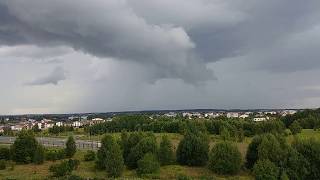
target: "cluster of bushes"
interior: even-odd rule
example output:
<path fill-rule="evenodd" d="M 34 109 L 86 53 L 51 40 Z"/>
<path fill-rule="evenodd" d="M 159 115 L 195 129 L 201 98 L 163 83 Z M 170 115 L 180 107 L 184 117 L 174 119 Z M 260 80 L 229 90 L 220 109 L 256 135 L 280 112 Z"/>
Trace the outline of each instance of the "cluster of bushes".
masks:
<path fill-rule="evenodd" d="M 57 134 L 65 132 L 74 131 L 74 128 L 71 126 L 58 126 L 54 125 L 53 127 L 48 129 L 48 132 L 51 134 Z"/>
<path fill-rule="evenodd" d="M 69 159 L 70 160 L 65 160 L 58 164 L 51 165 L 49 169 L 50 173 L 51 172 L 53 177 L 62 177 L 66 176 L 71 175 L 72 171 L 77 169 L 80 163 L 79 160 Z"/>
<path fill-rule="evenodd" d="M 97 157 L 96 166 L 99 169 L 105 169 L 110 177 L 119 177 L 122 173 L 125 165 L 129 169 L 136 169 L 137 174 L 140 176 L 155 176 L 159 171 L 160 165 L 166 165 L 170 164 L 174 162 L 174 154 L 172 148 L 172 144 L 166 136 L 163 137 L 159 147 L 156 141 L 155 136 L 151 133 L 134 132 L 129 135 L 125 132 L 122 132 L 121 139 L 117 140 L 111 136 L 107 135 L 103 138 L 101 142 L 101 146 L 97 153 Z"/>
<path fill-rule="evenodd" d="M 254 137 L 251 143 L 248 148 L 246 158 L 246 167 L 252 170 L 257 180 L 258 179 L 278 179 L 281 177 L 287 177 L 290 179 L 320 179 L 320 142 L 313 140 L 302 140 L 296 139 L 292 145 L 289 145 L 284 137 L 280 135 L 268 134 L 258 136 Z"/>
<path fill-rule="evenodd" d="M 295 122 L 295 121 L 299 123 L 300 126 L 304 129 L 313 129 L 317 130 L 320 129 L 320 108 L 318 109 L 312 110 L 308 110 L 300 111 L 292 115 L 288 115 L 286 116 L 281 119 L 283 121 L 287 128 L 289 128 L 291 124 Z"/>
<path fill-rule="evenodd" d="M 73 137 L 69 137 L 66 143 L 66 149 L 46 149 L 36 140 L 34 136 L 33 131 L 21 131 L 18 135 L 15 141 L 11 147 L 0 147 L 0 160 L 6 161 L 11 160 L 19 164 L 29 164 L 27 163 L 42 164 L 45 160 L 49 160 L 53 161 L 63 159 L 67 157 L 70 158 L 75 154 L 76 150 L 75 142 Z"/>

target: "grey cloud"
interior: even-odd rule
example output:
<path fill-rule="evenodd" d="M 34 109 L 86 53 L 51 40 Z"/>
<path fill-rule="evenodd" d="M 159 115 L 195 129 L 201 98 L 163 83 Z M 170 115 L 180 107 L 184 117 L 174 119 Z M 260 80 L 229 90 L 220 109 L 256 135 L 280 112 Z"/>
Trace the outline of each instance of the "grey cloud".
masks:
<path fill-rule="evenodd" d="M 27 85 L 33 86 L 40 85 L 45 85 L 49 84 L 58 85 L 59 82 L 65 80 L 66 78 L 65 74 L 65 70 L 61 67 L 56 67 L 52 72 L 47 75 L 46 76 L 35 79 L 30 82 L 24 84 Z"/>
<path fill-rule="evenodd" d="M 14 0 L 1 2 L 3 8 L 7 8 L 6 17 L 1 26 L 2 31 L 11 37 L 1 41 L 4 44 L 13 44 L 17 42 L 31 44 L 44 45 L 58 45 L 56 44 L 68 45 L 76 49 L 101 57 L 113 57 L 122 60 L 131 60 L 152 67 L 156 66 L 158 69 L 159 78 L 179 78 L 189 82 L 208 80 L 213 78 L 213 73 L 203 65 L 203 60 L 197 56 L 194 50 L 195 45 L 185 31 L 183 27 L 179 26 L 148 24 L 143 18 L 136 15 L 125 1 L 112 0 L 106 1 L 95 0 L 90 2 L 84 0 L 78 1 L 77 7 L 72 0 L 45 1 L 41 0 L 20 1 Z"/>

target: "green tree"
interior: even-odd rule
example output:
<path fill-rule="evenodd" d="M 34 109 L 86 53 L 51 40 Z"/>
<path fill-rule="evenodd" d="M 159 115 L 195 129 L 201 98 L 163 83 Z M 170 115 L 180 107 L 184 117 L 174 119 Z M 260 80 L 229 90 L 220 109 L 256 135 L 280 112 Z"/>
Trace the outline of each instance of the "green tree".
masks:
<path fill-rule="evenodd" d="M 138 161 L 138 163 L 137 174 L 141 176 L 141 175 L 146 174 L 150 174 L 159 172 L 160 166 L 160 165 L 157 158 L 154 154 L 150 153 L 146 153 L 143 157 L 143 158 Z"/>
<path fill-rule="evenodd" d="M 301 128 L 300 124 L 297 120 L 293 122 L 289 127 L 290 131 L 291 129 L 292 134 L 297 134 L 301 132 L 302 130 L 302 126 Z"/>
<path fill-rule="evenodd" d="M 97 152 L 97 156 L 96 167 L 101 170 L 106 169 L 106 158 L 108 151 L 112 148 L 113 144 L 113 137 L 109 135 L 105 135 L 102 139 L 101 142 L 101 146 L 98 150 Z"/>
<path fill-rule="evenodd" d="M 19 163 L 28 163 L 32 162 L 35 153 L 38 146 L 38 143 L 35 138 L 32 132 L 28 131 L 23 131 L 21 132 L 20 132 L 14 143 L 11 147 L 12 156 L 13 160 Z"/>
<path fill-rule="evenodd" d="M 174 155 L 171 142 L 167 136 L 163 136 L 161 141 L 160 144 L 159 153 L 159 157 L 161 165 L 168 165 L 172 163 L 173 163 L 174 159 Z"/>
<path fill-rule="evenodd" d="M 279 172 L 279 168 L 273 163 L 269 160 L 260 160 L 254 165 L 253 170 L 253 174 L 255 175 L 255 179 L 258 180 L 277 180 L 278 178 Z"/>
<path fill-rule="evenodd" d="M 73 157 L 76 152 L 77 149 L 75 141 L 73 137 L 74 136 L 69 136 L 67 141 L 66 144 L 65 153 L 66 157 L 71 158 Z"/>
<path fill-rule="evenodd" d="M 187 133 L 184 137 L 180 142 L 178 146 L 176 154 L 177 160 L 178 163 L 182 165 L 195 166 L 202 166 L 206 164 L 208 160 L 209 142 L 207 136 L 203 134 L 199 134 Z"/>
<path fill-rule="evenodd" d="M 210 152 L 209 159 L 209 168 L 214 172 L 220 174 L 236 174 L 240 169 L 242 161 L 241 154 L 236 146 L 228 142 L 220 142 L 222 143 L 217 143 L 212 149 Z"/>
<path fill-rule="evenodd" d="M 33 163 L 38 164 L 42 164 L 44 162 L 45 156 L 45 151 L 44 147 L 40 144 L 38 144 L 36 149 L 34 153 L 33 159 Z"/>
<path fill-rule="evenodd" d="M 231 139 L 230 133 L 229 132 L 227 128 L 223 127 L 221 128 L 220 129 L 220 136 L 222 140 L 226 141 Z"/>
<path fill-rule="evenodd" d="M 90 150 L 88 150 L 84 156 L 84 160 L 87 161 L 94 161 L 96 157 L 96 153 L 94 151 Z"/>
<path fill-rule="evenodd" d="M 112 145 L 110 149 L 107 149 L 106 154 L 106 168 L 109 177 L 120 177 L 124 169 L 124 163 L 123 156 L 120 145 L 111 137 L 112 139 Z"/>
<path fill-rule="evenodd" d="M 136 146 L 132 148 L 128 157 L 127 165 L 129 169 L 133 169 L 137 168 L 137 161 L 141 159 L 146 153 L 150 153 L 157 154 L 158 152 L 158 148 L 157 143 L 155 137 L 151 136 L 142 139 Z"/>
<path fill-rule="evenodd" d="M 258 135 L 254 137 L 248 147 L 246 155 L 246 162 L 245 164 L 248 169 L 251 169 L 257 161 L 258 159 L 258 148 L 262 141 L 262 140 L 261 136 L 258 136 Z"/>

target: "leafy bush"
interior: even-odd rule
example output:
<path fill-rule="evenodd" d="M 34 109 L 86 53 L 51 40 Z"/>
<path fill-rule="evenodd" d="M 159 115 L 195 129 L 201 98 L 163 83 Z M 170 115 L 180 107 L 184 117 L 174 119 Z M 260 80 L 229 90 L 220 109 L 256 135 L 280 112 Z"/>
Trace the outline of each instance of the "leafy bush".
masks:
<path fill-rule="evenodd" d="M 202 134 L 197 134 L 187 133 L 184 137 L 180 142 L 177 149 L 176 155 L 178 163 L 182 165 L 195 166 L 202 166 L 206 164 L 208 159 L 209 144 L 206 136 Z"/>
<path fill-rule="evenodd" d="M 0 170 L 2 170 L 6 169 L 6 161 L 4 160 L 0 160 Z"/>
<path fill-rule="evenodd" d="M 260 160 L 254 165 L 253 170 L 253 172 L 255 176 L 256 180 L 277 180 L 278 178 L 279 172 L 279 168 L 273 163 L 269 160 Z"/>
<path fill-rule="evenodd" d="M 47 149 L 45 152 L 45 159 L 48 160 L 53 161 L 60 160 L 65 158 L 65 153 L 64 149 Z"/>
<path fill-rule="evenodd" d="M 75 141 L 73 137 L 74 136 L 69 136 L 67 141 L 66 144 L 65 153 L 66 157 L 70 158 L 73 157 L 76 152 L 76 147 L 77 149 Z"/>
<path fill-rule="evenodd" d="M 40 144 L 39 143 L 34 153 L 33 162 L 33 163 L 38 164 L 42 164 L 44 162 L 45 156 L 45 152 L 44 147 Z"/>
<path fill-rule="evenodd" d="M 157 143 L 155 137 L 145 137 L 134 147 L 132 148 L 128 157 L 127 164 L 128 168 L 133 169 L 137 168 L 137 163 L 146 153 L 150 153 L 157 154 L 158 150 Z"/>
<path fill-rule="evenodd" d="M 76 170 L 80 162 L 77 160 L 70 159 L 68 160 L 62 161 L 61 163 L 52 165 L 50 166 L 49 170 L 52 174 L 53 177 L 62 177 L 68 175 L 70 175 L 73 170 Z"/>
<path fill-rule="evenodd" d="M 241 158 L 241 154 L 236 146 L 235 146 L 228 142 L 223 142 L 216 144 L 212 149 L 210 153 L 209 162 L 209 168 L 213 171 L 219 174 L 236 174 L 240 169 L 242 160 Z"/>
<path fill-rule="evenodd" d="M 88 150 L 84 156 L 84 160 L 87 161 L 94 161 L 96 157 L 96 153 L 94 151 L 90 150 Z"/>
<path fill-rule="evenodd" d="M 309 139 L 307 140 L 297 140 L 293 143 L 293 147 L 307 160 L 309 164 L 308 171 L 309 171 L 307 177 L 306 175 L 306 179 L 320 179 L 320 141 L 318 141 L 314 139 Z"/>
<path fill-rule="evenodd" d="M 173 163 L 174 161 L 174 155 L 171 142 L 167 136 L 163 136 L 162 139 L 162 141 L 160 143 L 159 154 L 159 158 L 161 165 L 168 165 Z"/>
<path fill-rule="evenodd" d="M 10 160 L 11 158 L 10 149 L 6 147 L 0 147 L 0 160 Z"/>
<path fill-rule="evenodd" d="M 146 153 L 143 158 L 138 161 L 138 163 L 137 174 L 141 176 L 142 175 L 147 174 L 151 174 L 159 172 L 160 166 L 158 160 L 154 154 L 150 153 Z"/>
<path fill-rule="evenodd" d="M 289 128 L 292 133 L 292 134 L 296 134 L 301 133 L 302 129 L 302 127 L 301 127 L 299 122 L 298 121 L 294 121 L 289 127 Z"/>

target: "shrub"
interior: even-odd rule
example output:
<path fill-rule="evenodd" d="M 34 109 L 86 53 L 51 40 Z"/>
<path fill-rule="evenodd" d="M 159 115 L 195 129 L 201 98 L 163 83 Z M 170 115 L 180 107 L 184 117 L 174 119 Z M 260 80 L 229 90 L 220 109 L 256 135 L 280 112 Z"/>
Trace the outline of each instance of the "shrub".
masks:
<path fill-rule="evenodd" d="M 73 170 L 77 169 L 78 165 L 79 165 L 79 161 L 78 160 L 74 160 L 71 159 L 63 161 L 61 163 L 52 165 L 50 166 L 49 170 L 52 174 L 53 177 L 62 177 L 68 175 L 70 175 Z"/>
<path fill-rule="evenodd" d="M 306 179 L 320 179 L 320 141 L 316 141 L 315 139 L 309 139 L 307 140 L 298 140 L 293 143 L 293 147 L 307 160 L 309 164 L 308 171 L 309 171 L 307 177 L 306 175 Z"/>
<path fill-rule="evenodd" d="M 45 152 L 44 147 L 40 144 L 39 143 L 34 153 L 33 162 L 33 163 L 38 164 L 42 164 L 44 162 L 45 156 Z"/>
<path fill-rule="evenodd" d="M 133 132 L 135 133 L 131 133 L 127 141 L 126 138 L 126 133 L 123 133 L 121 138 L 124 144 L 123 145 L 123 157 L 125 161 L 126 165 L 128 165 L 128 157 L 132 148 L 134 147 L 143 139 L 144 135 L 143 133 L 139 132 Z"/>
<path fill-rule="evenodd" d="M 291 129 L 292 134 L 297 134 L 301 132 L 302 131 L 302 127 L 301 127 L 299 122 L 298 121 L 294 121 L 289 127 L 290 131 Z"/>
<path fill-rule="evenodd" d="M 11 158 L 10 149 L 6 147 L 1 147 L 0 150 L 0 160 L 10 160 Z"/>
<path fill-rule="evenodd" d="M 98 157 L 96 163 L 97 168 L 102 169 L 106 169 L 109 177 L 117 177 L 121 176 L 122 173 L 124 168 L 124 162 L 121 149 L 119 144 L 115 141 L 113 137 L 109 135 L 106 135 L 102 140 L 100 149 L 98 150 L 97 157 Z"/>
<path fill-rule="evenodd" d="M 276 180 L 278 179 L 279 171 L 278 167 L 273 163 L 269 160 L 260 160 L 254 165 L 253 170 L 253 172 L 255 176 L 256 180 Z"/>
<path fill-rule="evenodd" d="M 177 180 L 192 180 L 194 179 L 186 175 L 182 174 L 178 174 L 176 177 Z"/>
<path fill-rule="evenodd" d="M 177 149 L 176 155 L 178 163 L 182 165 L 195 166 L 202 166 L 206 164 L 208 159 L 209 144 L 206 136 L 202 134 L 195 134 L 187 133 L 184 137 L 180 142 Z"/>
<path fill-rule="evenodd" d="M 88 150 L 84 156 L 84 160 L 87 161 L 94 161 L 96 157 L 96 153 L 94 151 L 90 150 Z"/>
<path fill-rule="evenodd" d="M 159 154 L 159 158 L 161 165 L 168 165 L 173 163 L 174 159 L 174 155 L 171 142 L 167 136 L 163 136 L 162 139 L 162 141 L 160 143 Z"/>
<path fill-rule="evenodd" d="M 137 168 L 137 164 L 138 160 L 142 158 L 146 153 L 150 153 L 157 154 L 158 150 L 157 143 L 155 137 L 145 137 L 134 147 L 132 148 L 128 157 L 127 164 L 128 168 L 133 169 Z"/>
<path fill-rule="evenodd" d="M 65 153 L 66 157 L 70 158 L 73 157 L 76 152 L 76 146 L 75 141 L 73 137 L 74 136 L 69 136 L 67 141 L 66 144 Z"/>
<path fill-rule="evenodd" d="M 212 148 L 212 149 L 210 153 L 209 166 L 210 169 L 215 172 L 219 174 L 235 174 L 240 170 L 242 158 L 241 160 L 241 154 L 236 146 L 235 146 L 230 143 L 226 142 L 222 142 L 217 144 Z"/>
<path fill-rule="evenodd" d="M 6 161 L 4 160 L 0 160 L 0 170 L 2 170 L 6 169 Z"/>
<path fill-rule="evenodd" d="M 251 169 L 254 165 L 258 159 L 258 148 L 261 143 L 262 139 L 261 136 L 256 136 L 251 140 L 253 141 L 249 144 L 246 155 L 246 164 L 245 164 L 247 168 Z"/>
<path fill-rule="evenodd" d="M 38 145 L 38 143 L 35 138 L 33 134 L 31 132 L 23 131 L 21 132 L 20 132 L 14 143 L 11 147 L 12 157 L 15 162 L 22 163 L 28 163 L 32 162 L 34 155 L 35 152 Z"/>
<path fill-rule="evenodd" d="M 47 149 L 45 152 L 45 159 L 48 160 L 53 161 L 60 160 L 65 158 L 65 153 L 64 149 Z"/>
<path fill-rule="evenodd" d="M 151 174 L 159 172 L 160 166 L 160 165 L 155 155 L 151 153 L 146 153 L 143 158 L 138 161 L 138 163 L 137 174 L 141 176 L 142 175 L 147 174 Z"/>
<path fill-rule="evenodd" d="M 107 150 L 106 159 L 106 167 L 108 174 L 109 177 L 120 177 L 124 169 L 124 163 L 123 156 L 120 146 L 117 142 L 113 140 L 113 144 L 110 149 Z"/>

